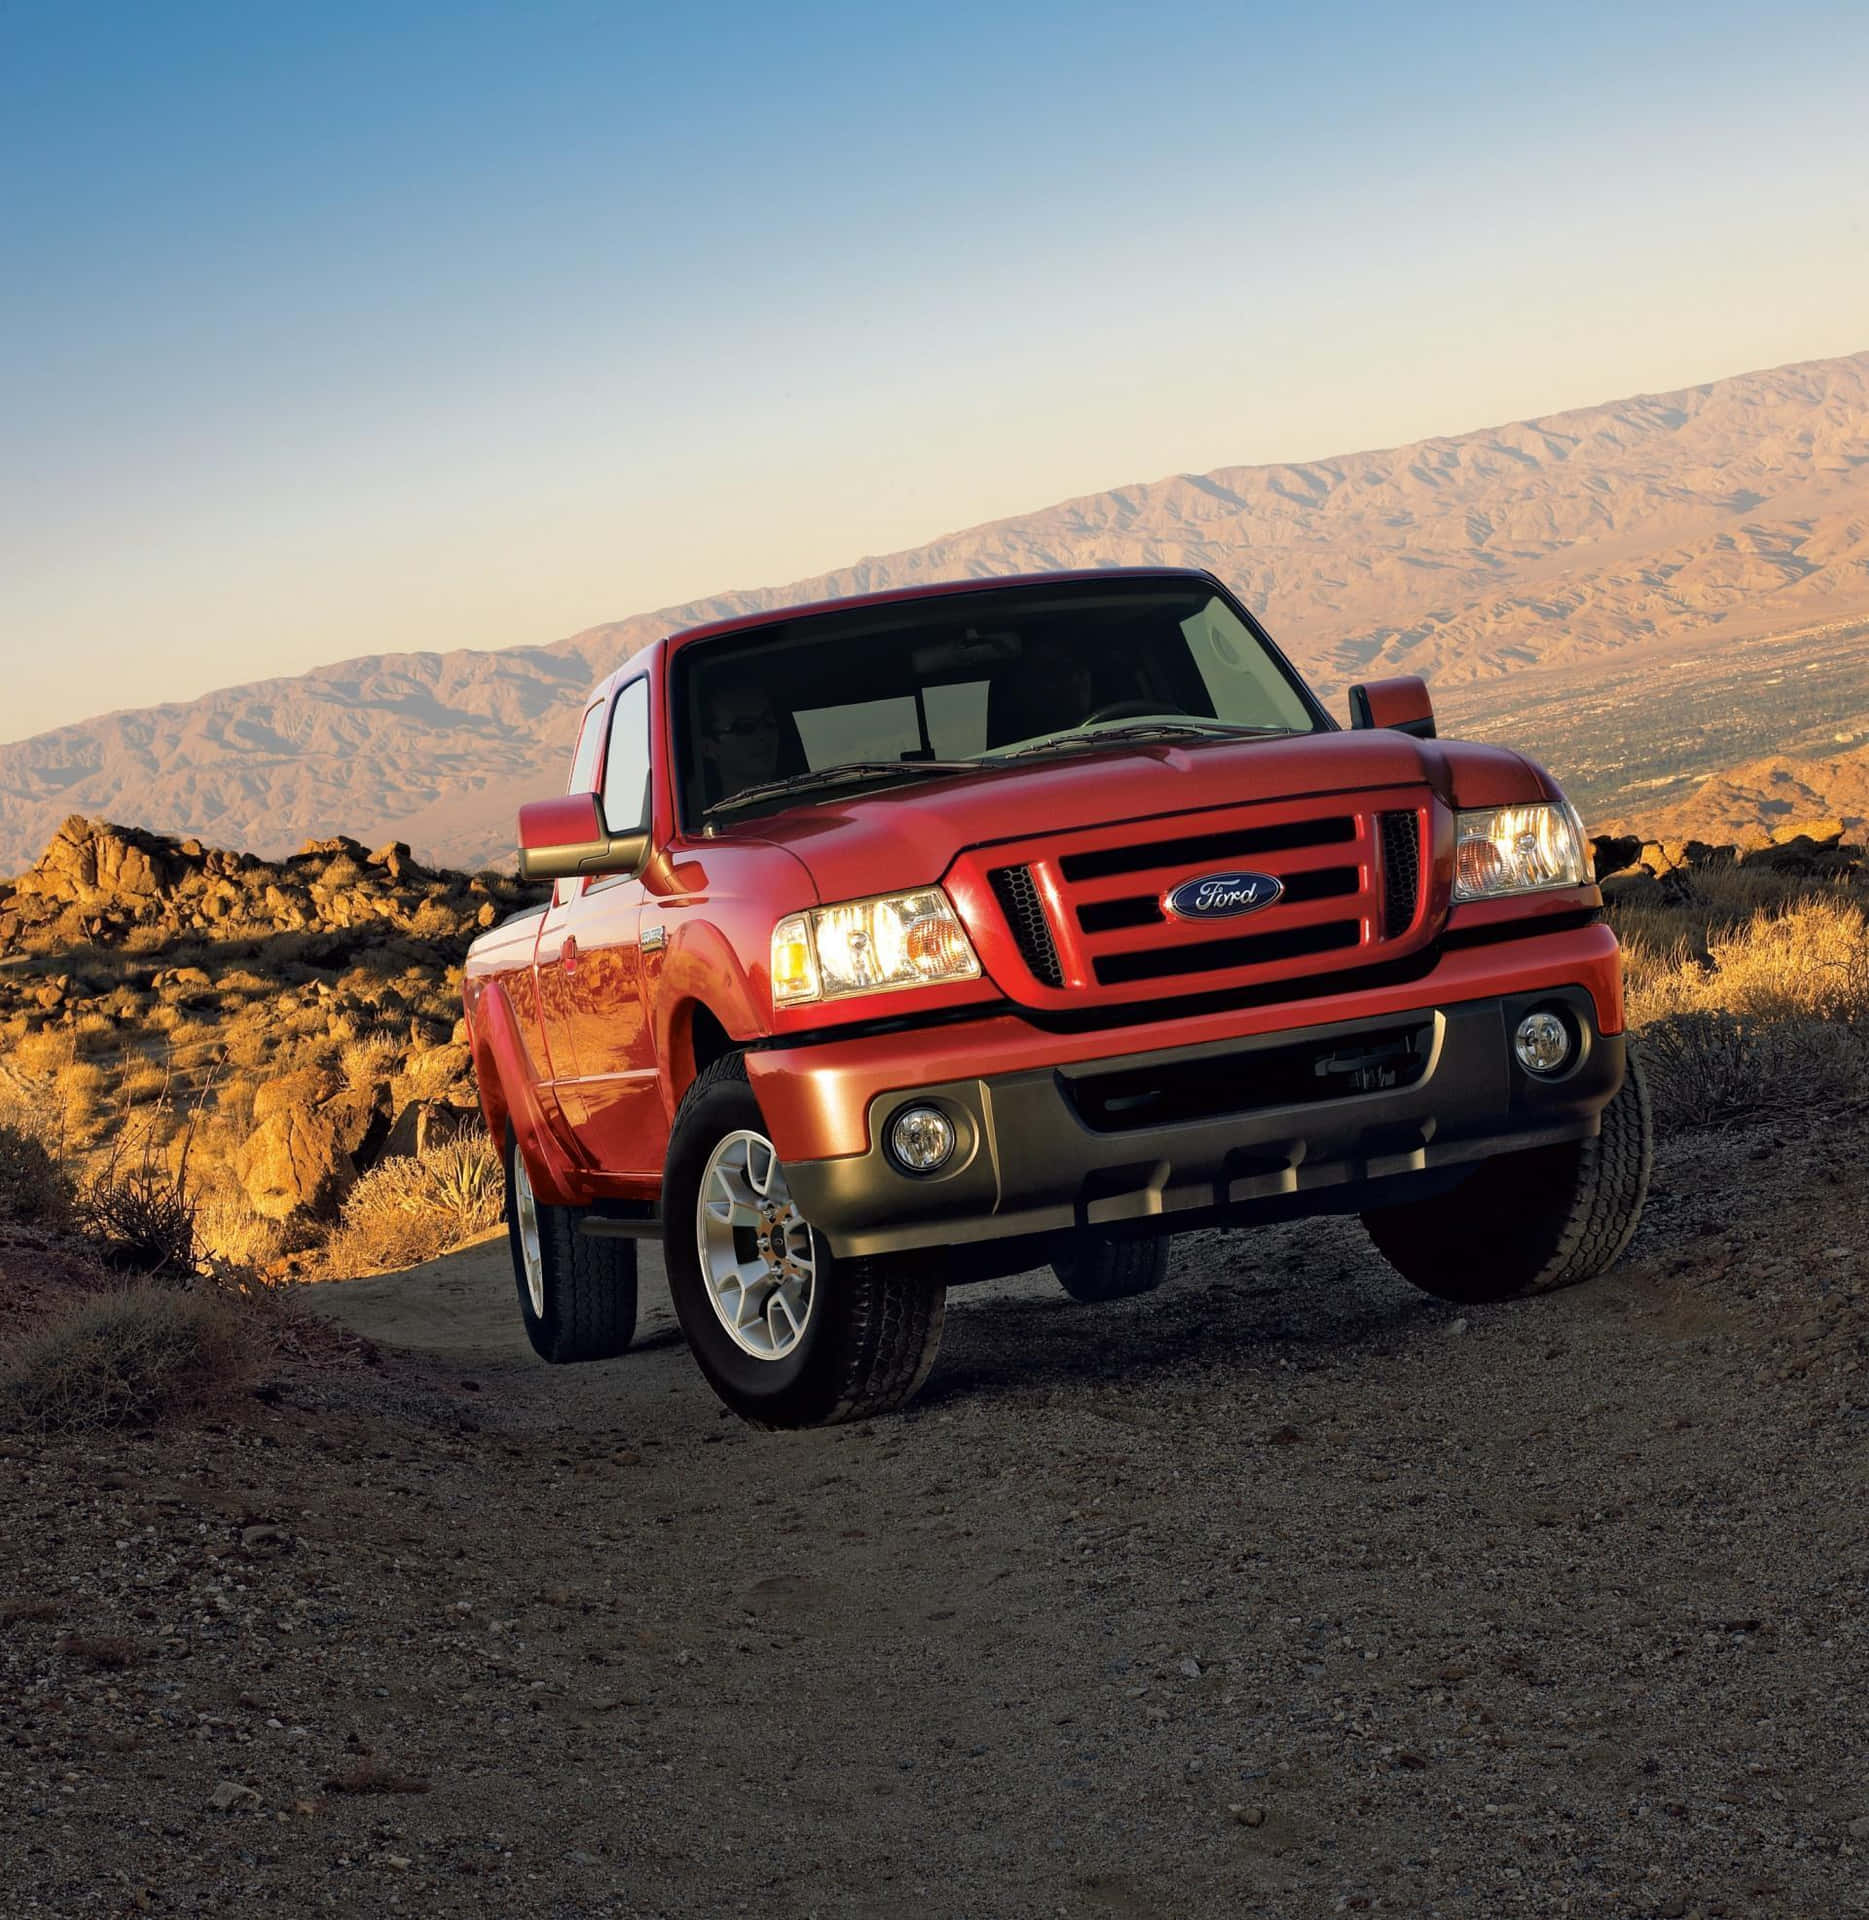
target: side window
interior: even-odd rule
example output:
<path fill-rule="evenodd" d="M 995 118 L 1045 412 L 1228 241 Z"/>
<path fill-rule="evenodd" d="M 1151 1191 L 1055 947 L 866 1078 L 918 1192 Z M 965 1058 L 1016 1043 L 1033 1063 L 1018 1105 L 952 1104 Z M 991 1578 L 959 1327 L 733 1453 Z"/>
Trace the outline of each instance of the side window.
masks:
<path fill-rule="evenodd" d="M 648 689 L 646 679 L 638 679 L 624 687 L 614 705 L 604 769 L 603 802 L 605 822 L 611 834 L 624 834 L 647 827 L 649 807 L 648 790 L 650 759 Z"/>
<path fill-rule="evenodd" d="M 599 753 L 602 741 L 601 704 L 590 706 L 585 713 L 577 739 L 567 792 L 573 794 L 593 792 L 595 788 Z"/>

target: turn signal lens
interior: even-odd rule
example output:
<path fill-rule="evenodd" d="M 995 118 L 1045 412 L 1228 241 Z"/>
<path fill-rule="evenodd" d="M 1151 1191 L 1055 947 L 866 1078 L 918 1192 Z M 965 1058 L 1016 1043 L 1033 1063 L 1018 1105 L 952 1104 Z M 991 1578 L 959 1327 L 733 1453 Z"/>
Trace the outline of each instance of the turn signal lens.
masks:
<path fill-rule="evenodd" d="M 775 1004 L 786 1004 L 979 976 L 980 966 L 963 927 L 941 888 L 842 904 L 788 917 L 773 930 L 772 970 Z"/>
<path fill-rule="evenodd" d="M 785 1004 L 816 999 L 820 991 L 819 978 L 811 944 L 807 916 L 794 914 L 778 924 L 773 933 L 771 971 L 775 1004 Z"/>
<path fill-rule="evenodd" d="M 1550 888 L 1584 885 L 1590 880 L 1582 822 L 1567 801 L 1462 812 L 1458 814 L 1453 897 L 1458 903 Z"/>

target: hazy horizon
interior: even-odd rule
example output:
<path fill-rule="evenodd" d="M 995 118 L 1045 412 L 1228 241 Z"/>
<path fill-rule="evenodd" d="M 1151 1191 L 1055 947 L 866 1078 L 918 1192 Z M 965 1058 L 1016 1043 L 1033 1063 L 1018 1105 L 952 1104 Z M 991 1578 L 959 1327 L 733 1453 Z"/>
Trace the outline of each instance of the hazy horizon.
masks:
<path fill-rule="evenodd" d="M 799 578 L 1053 502 L 1162 475 L 1344 455 L 1862 349 L 1869 316 L 1869 144 L 1859 124 L 1869 21 L 1852 10 L 1584 12 L 1481 32 L 1477 14 L 1351 9 L 1328 22 L 1196 8 L 1145 41 L 1116 10 L 1032 8 L 891 20 L 840 8 L 710 15 L 708 26 L 556 6 L 509 19 L 335 8 L 295 22 L 206 6 L 162 22 L 131 9 L 0 22 L 0 154 L 34 189 L 0 214 L 13 276 L 0 301 L 7 436 L 0 453 L 0 640 L 10 672 L 0 738 L 374 652 L 536 644 L 647 609 Z"/>

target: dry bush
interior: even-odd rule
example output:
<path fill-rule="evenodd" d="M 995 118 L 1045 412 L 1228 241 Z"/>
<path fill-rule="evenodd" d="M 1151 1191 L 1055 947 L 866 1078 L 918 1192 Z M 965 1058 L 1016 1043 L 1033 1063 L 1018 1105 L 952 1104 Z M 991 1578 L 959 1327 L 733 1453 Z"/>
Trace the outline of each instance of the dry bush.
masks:
<path fill-rule="evenodd" d="M 0 1222 L 54 1228 L 65 1225 L 70 1219 L 74 1195 L 71 1177 L 50 1146 L 33 1132 L 0 1123 Z"/>
<path fill-rule="evenodd" d="M 258 1362 L 261 1345 L 234 1305 L 218 1294 L 142 1285 L 86 1300 L 22 1343 L 0 1372 L 0 1418 L 7 1424 L 51 1434 L 149 1425 L 166 1418 L 208 1410 L 248 1383 Z"/>
<path fill-rule="evenodd" d="M 73 1038 L 68 1030 L 46 1027 L 21 1039 L 13 1050 L 13 1064 L 27 1076 L 50 1080 L 73 1063 L 75 1056 Z"/>
<path fill-rule="evenodd" d="M 115 1023 L 103 1013 L 87 1013 L 76 1017 L 71 1028 L 74 1051 L 78 1054 L 95 1055 L 116 1050 L 117 1032 Z"/>
<path fill-rule="evenodd" d="M 341 1224 L 326 1245 L 323 1262 L 327 1273 L 339 1277 L 418 1264 L 498 1225 L 503 1217 L 504 1189 L 502 1168 L 485 1134 L 477 1130 L 427 1150 L 418 1157 L 399 1157 L 383 1162 L 363 1175 L 344 1202 Z"/>
<path fill-rule="evenodd" d="M 340 1069 L 347 1085 L 354 1089 L 367 1089 L 395 1075 L 401 1050 L 394 1036 L 379 1031 L 361 1035 L 343 1048 L 340 1058 Z"/>
<path fill-rule="evenodd" d="M 290 1237 L 284 1225 L 257 1212 L 240 1189 L 230 1182 L 203 1193 L 197 1201 L 196 1232 L 200 1252 L 228 1267 L 262 1271 L 288 1252 Z"/>
<path fill-rule="evenodd" d="M 63 1137 L 77 1145 L 91 1139 L 99 1120 L 103 1098 L 109 1087 L 108 1076 L 102 1068 L 86 1061 L 74 1061 L 60 1069 L 55 1078 L 53 1095 Z"/>
<path fill-rule="evenodd" d="M 120 1100 L 131 1105 L 161 1098 L 169 1087 L 170 1077 L 168 1070 L 149 1061 L 132 1059 L 126 1061 L 117 1085 L 117 1093 Z"/>
<path fill-rule="evenodd" d="M 1657 1116 L 1664 1127 L 1687 1128 L 1741 1123 L 1772 1114 L 1853 1105 L 1869 1097 L 1869 1041 L 1853 1028 L 1813 1019 L 1757 1020 L 1708 1009 L 1667 1014 L 1640 1031 L 1639 1041 Z"/>
<path fill-rule="evenodd" d="M 160 1099 L 123 1114 L 104 1160 L 81 1184 L 73 1213 L 77 1229 L 109 1266 L 155 1277 L 182 1278 L 194 1274 L 200 1255 L 196 1200 L 190 1165 L 195 1135 L 195 1120 L 181 1121 L 166 1088 Z M 172 1155 L 165 1150 L 179 1137 L 179 1151 Z"/>
<path fill-rule="evenodd" d="M 1617 908 L 1632 1022 L 1641 1036 L 1657 1108 L 1664 1125 L 1708 1127 L 1801 1108 L 1849 1106 L 1869 1099 L 1869 919 L 1857 888 L 1735 870 L 1698 871 L 1669 885 L 1669 895 Z"/>

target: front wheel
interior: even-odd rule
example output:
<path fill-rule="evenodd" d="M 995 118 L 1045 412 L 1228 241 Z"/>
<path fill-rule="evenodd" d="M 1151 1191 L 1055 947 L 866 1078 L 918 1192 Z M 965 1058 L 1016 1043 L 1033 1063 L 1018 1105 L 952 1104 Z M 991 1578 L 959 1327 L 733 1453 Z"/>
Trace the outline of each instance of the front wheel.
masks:
<path fill-rule="evenodd" d="M 1604 1109 L 1596 1138 L 1506 1154 L 1483 1161 L 1460 1185 L 1438 1196 L 1364 1214 L 1362 1219 L 1376 1247 L 1404 1278 L 1437 1297 L 1463 1305 L 1501 1302 L 1576 1284 L 1603 1273 L 1623 1253 L 1639 1222 L 1652 1170 L 1653 1140 L 1650 1104 L 1638 1059 L 1631 1050 L 1622 1087 Z"/>
<path fill-rule="evenodd" d="M 870 1417 L 900 1407 L 920 1387 L 938 1351 L 945 1309 L 945 1280 L 930 1258 L 837 1259 L 794 1202 L 739 1055 L 728 1055 L 705 1069 L 687 1092 L 672 1130 L 664 1188 L 665 1258 L 672 1301 L 694 1358 L 724 1404 L 752 1424 L 772 1428 L 810 1427 Z"/>
<path fill-rule="evenodd" d="M 637 1260 L 634 1240 L 586 1237 L 578 1232 L 579 1210 L 538 1200 L 516 1141 L 509 1132 L 506 1150 L 507 1222 L 521 1317 L 530 1345 L 541 1358 L 555 1365 L 611 1358 L 625 1353 L 634 1335 L 637 1313 Z"/>

